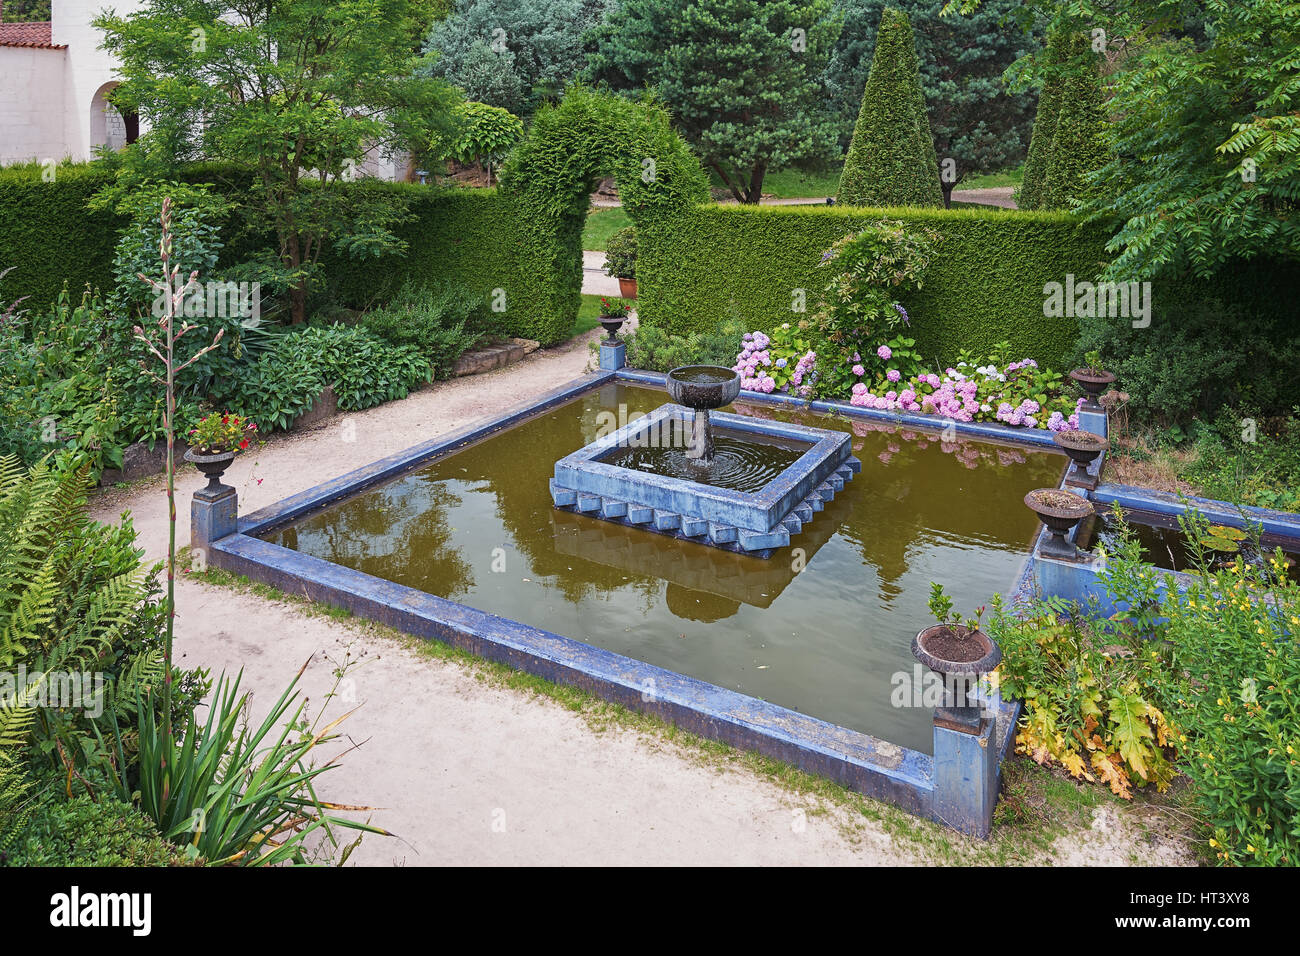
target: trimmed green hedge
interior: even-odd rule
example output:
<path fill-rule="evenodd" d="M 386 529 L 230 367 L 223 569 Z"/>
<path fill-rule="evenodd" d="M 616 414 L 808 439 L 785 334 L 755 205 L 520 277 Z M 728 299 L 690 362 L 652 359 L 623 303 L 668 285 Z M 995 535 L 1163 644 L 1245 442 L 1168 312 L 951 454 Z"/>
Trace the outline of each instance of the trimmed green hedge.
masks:
<path fill-rule="evenodd" d="M 795 289 L 806 289 L 806 312 L 812 313 L 830 274 L 817 268 L 822 254 L 835 240 L 883 217 L 934 228 L 942 237 L 923 289 L 905 300 L 919 348 L 926 357 L 950 363 L 963 348 L 985 353 L 998 341 L 1011 341 L 1014 352 L 1060 367 L 1072 354 L 1078 330 L 1076 321 L 1043 316 L 1043 285 L 1072 271 L 1079 280 L 1095 276 L 1105 262 L 1104 235 L 1061 213 L 1025 213 L 996 210 L 875 209 L 835 207 L 749 207 L 712 205 L 687 210 L 666 225 L 641 230 L 638 269 L 640 322 L 678 334 L 709 331 L 730 318 L 764 331 L 803 317 L 793 310 Z"/>
<path fill-rule="evenodd" d="M 112 261 L 117 235 L 124 221 L 110 213 L 93 213 L 85 207 L 90 196 L 112 179 L 110 174 L 89 165 L 69 165 L 56 168 L 54 182 L 43 182 L 39 167 L 27 166 L 0 169 L 0 269 L 14 268 L 0 283 L 0 304 L 27 295 L 22 309 L 44 309 L 55 302 L 66 281 L 74 293 L 87 283 L 105 290 L 112 287 Z"/>
<path fill-rule="evenodd" d="M 409 246 L 407 255 L 360 259 L 328 251 L 321 257 L 325 280 L 346 307 L 365 308 L 395 292 L 407 278 L 428 282 L 458 281 L 487 297 L 495 287 L 509 290 L 519 276 L 518 220 L 511 203 L 492 189 L 455 189 L 366 181 L 355 188 L 408 191 L 410 195 L 412 219 L 398 230 Z M 93 213 L 85 206 L 90 197 L 113 178 L 101 168 L 88 164 L 58 168 L 53 182 L 42 181 L 39 168 L 28 166 L 0 170 L 0 269 L 15 267 L 0 284 L 0 304 L 25 295 L 24 309 L 43 309 L 55 302 L 65 282 L 75 294 L 86 283 L 104 290 L 111 288 L 114 246 L 125 219 L 109 213 Z M 524 297 L 507 298 L 504 319 L 514 333 L 551 342 L 558 340 L 550 328 L 562 323 L 540 321 L 523 306 Z M 220 265 L 230 265 L 273 238 L 227 235 Z M 218 190 L 238 195 L 237 173 L 197 166 L 185 179 L 197 182 L 213 182 Z"/>
<path fill-rule="evenodd" d="M 494 189 L 448 189 L 410 184 L 370 182 L 362 188 L 406 191 L 409 195 L 412 220 L 399 228 L 396 233 L 409 245 L 405 255 L 358 259 L 329 251 L 321 257 L 325 275 L 342 304 L 355 308 L 366 308 L 395 294 L 407 279 L 440 285 L 456 282 L 488 297 L 494 288 L 508 289 L 518 269 L 515 245 L 518 227 L 509 202 Z M 526 321 L 516 323 L 507 294 L 505 320 L 518 335 L 532 330 Z"/>

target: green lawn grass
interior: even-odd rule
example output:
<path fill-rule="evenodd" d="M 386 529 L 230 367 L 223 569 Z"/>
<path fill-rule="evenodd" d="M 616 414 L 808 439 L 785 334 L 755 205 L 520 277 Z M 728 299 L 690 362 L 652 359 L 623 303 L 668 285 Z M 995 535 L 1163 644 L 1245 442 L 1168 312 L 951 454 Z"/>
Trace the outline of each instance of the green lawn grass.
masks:
<path fill-rule="evenodd" d="M 570 337 L 575 337 L 599 326 L 600 302 L 601 296 L 588 294 L 582 294 L 582 299 Z"/>
<path fill-rule="evenodd" d="M 608 239 L 616 231 L 633 223 L 621 207 L 604 209 L 596 209 L 589 212 L 583 234 L 583 250 L 605 250 Z"/>
<path fill-rule="evenodd" d="M 992 173 L 982 174 L 964 179 L 956 184 L 957 190 L 1005 187 L 1009 186 L 1016 187 L 1022 185 L 1024 173 L 1023 164 L 1012 169 Z"/>
<path fill-rule="evenodd" d="M 817 173 L 807 173 L 796 170 L 787 170 L 770 172 L 765 175 L 762 187 L 763 194 L 770 194 L 776 198 L 790 199 L 797 198 L 818 198 L 835 195 L 838 188 L 841 168 L 838 164 L 826 171 Z M 715 188 L 724 188 L 724 184 L 715 172 L 710 171 L 710 185 Z"/>

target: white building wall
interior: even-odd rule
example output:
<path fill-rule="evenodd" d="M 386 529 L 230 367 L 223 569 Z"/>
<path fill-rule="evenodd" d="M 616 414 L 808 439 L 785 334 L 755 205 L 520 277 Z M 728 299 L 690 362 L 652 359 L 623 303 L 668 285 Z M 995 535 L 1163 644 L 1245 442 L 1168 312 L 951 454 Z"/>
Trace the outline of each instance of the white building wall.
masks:
<path fill-rule="evenodd" d="M 61 50 L 23 47 L 0 47 L 0 164 L 29 161 L 60 160 L 75 153 L 68 147 L 62 122 L 66 101 L 65 87 L 66 51 Z"/>
<path fill-rule="evenodd" d="M 91 159 L 95 148 L 111 140 L 111 129 L 122 127 L 119 118 L 104 114 L 104 94 L 118 79 L 115 59 L 100 47 L 102 33 L 90 23 L 105 8 L 123 16 L 141 8 L 144 0 L 52 0 L 52 43 L 67 49 L 0 47 L 0 163 L 69 158 L 79 161 Z M 408 164 L 405 157 L 389 158 L 372 149 L 357 172 L 387 179 L 405 179 Z M 148 127 L 141 121 L 140 133 Z"/>
<path fill-rule="evenodd" d="M 64 135 L 70 153 L 77 159 L 90 159 L 94 146 L 103 145 L 105 124 L 102 112 L 92 120 L 92 112 L 100 110 L 95 94 L 104 86 L 118 79 L 115 59 L 99 47 L 103 34 L 90 23 L 105 8 L 122 16 L 137 10 L 143 5 L 136 0 L 52 0 L 52 39 L 55 44 L 67 44 L 67 70 L 63 117 Z"/>

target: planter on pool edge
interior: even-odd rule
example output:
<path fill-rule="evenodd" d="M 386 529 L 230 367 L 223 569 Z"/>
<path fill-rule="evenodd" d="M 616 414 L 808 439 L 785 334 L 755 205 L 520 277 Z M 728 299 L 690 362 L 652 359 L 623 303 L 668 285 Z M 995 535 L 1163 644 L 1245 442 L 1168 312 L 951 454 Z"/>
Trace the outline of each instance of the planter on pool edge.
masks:
<path fill-rule="evenodd" d="M 1080 385 L 1086 393 L 1088 406 L 1093 410 L 1099 410 L 1098 398 L 1105 389 L 1116 381 L 1116 376 L 1111 372 L 1085 368 L 1077 368 L 1068 373 L 1068 377 Z"/>
<path fill-rule="evenodd" d="M 970 733 L 979 733 L 981 721 L 981 706 L 977 694 L 979 678 L 992 671 L 1000 662 L 1002 655 L 999 647 L 993 639 L 980 630 L 973 630 L 963 625 L 938 624 L 921 630 L 912 641 L 912 654 L 917 660 L 944 680 L 944 705 L 936 708 L 935 721 L 940 725 Z"/>
<path fill-rule="evenodd" d="M 619 277 L 620 296 L 624 298 L 637 299 L 637 280 L 634 278 L 627 278 Z"/>
<path fill-rule="evenodd" d="M 1053 433 L 1053 440 L 1056 445 L 1064 450 L 1074 463 L 1068 476 L 1088 482 L 1090 478 L 1087 474 L 1088 466 L 1103 452 L 1109 450 L 1110 446 L 1108 439 L 1095 433 L 1081 430 L 1068 430 Z"/>
<path fill-rule="evenodd" d="M 1040 550 L 1045 556 L 1072 559 L 1078 556 L 1077 549 L 1065 537 L 1084 518 L 1094 513 L 1093 507 L 1088 500 L 1074 493 L 1054 488 L 1040 488 L 1027 493 L 1023 501 L 1035 513 L 1050 532 L 1050 536 Z"/>
<path fill-rule="evenodd" d="M 625 317 L 619 316 L 600 316 L 599 321 L 601 325 L 607 332 L 609 341 L 617 341 L 616 334 L 621 327 L 625 320 Z"/>
<path fill-rule="evenodd" d="M 224 487 L 219 480 L 238 453 L 237 451 L 231 451 L 208 454 L 201 454 L 191 447 L 183 456 L 185 460 L 194 464 L 210 480 L 205 490 L 213 493 L 220 490 Z"/>

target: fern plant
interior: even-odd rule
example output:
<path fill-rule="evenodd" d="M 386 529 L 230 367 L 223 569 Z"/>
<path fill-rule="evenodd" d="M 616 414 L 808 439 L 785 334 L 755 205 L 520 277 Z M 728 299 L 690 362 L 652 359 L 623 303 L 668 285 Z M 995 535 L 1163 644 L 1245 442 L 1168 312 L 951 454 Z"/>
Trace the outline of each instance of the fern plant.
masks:
<path fill-rule="evenodd" d="M 138 554 L 130 545 L 134 529 L 99 527 L 85 515 L 88 468 L 55 470 L 46 458 L 27 470 L 14 457 L 0 457 L 0 670 L 12 676 L 0 689 L 0 841 L 15 827 L 29 796 L 25 773 L 25 756 L 34 739 L 42 739 L 37 715 L 59 712 L 39 705 L 51 703 L 52 675 L 98 672 L 117 678 L 113 691 L 92 704 L 115 716 L 118 700 L 133 700 L 138 691 L 156 681 L 162 669 L 159 651 L 139 639 L 138 616 L 150 593 L 150 571 L 140 565 Z"/>

